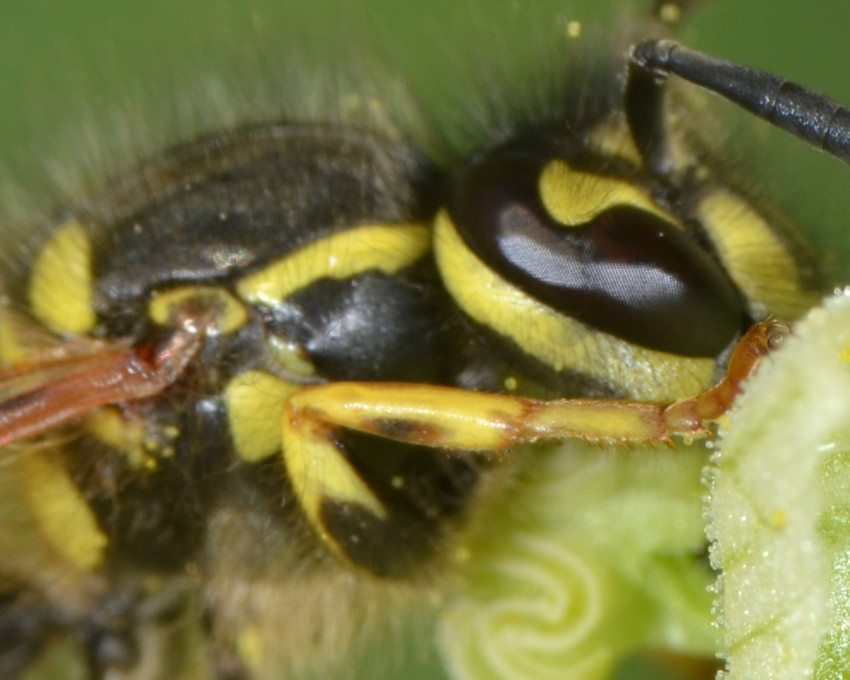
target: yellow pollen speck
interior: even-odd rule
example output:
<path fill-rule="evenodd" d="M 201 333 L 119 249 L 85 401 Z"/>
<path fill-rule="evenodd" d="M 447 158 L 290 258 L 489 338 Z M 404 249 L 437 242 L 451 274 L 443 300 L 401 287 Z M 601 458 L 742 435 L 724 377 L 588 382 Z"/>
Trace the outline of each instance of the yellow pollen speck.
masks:
<path fill-rule="evenodd" d="M 471 551 L 466 547 L 458 547 L 454 552 L 454 559 L 456 563 L 462 564 L 467 563 L 471 560 L 472 556 Z"/>
<path fill-rule="evenodd" d="M 786 525 L 788 521 L 788 517 L 786 512 L 782 509 L 777 509 L 772 513 L 771 520 L 775 528 L 782 528 Z"/>
<path fill-rule="evenodd" d="M 571 20 L 567 23 L 566 32 L 568 37 L 574 39 L 580 37 L 582 32 L 582 23 L 577 20 Z"/>
<path fill-rule="evenodd" d="M 837 358 L 844 363 L 850 363 L 850 346 L 843 348 L 843 350 L 837 354 Z"/>
<path fill-rule="evenodd" d="M 682 14 L 681 8 L 676 2 L 669 2 L 663 4 L 660 8 L 658 13 L 662 21 L 667 24 L 673 25 L 680 22 Z"/>

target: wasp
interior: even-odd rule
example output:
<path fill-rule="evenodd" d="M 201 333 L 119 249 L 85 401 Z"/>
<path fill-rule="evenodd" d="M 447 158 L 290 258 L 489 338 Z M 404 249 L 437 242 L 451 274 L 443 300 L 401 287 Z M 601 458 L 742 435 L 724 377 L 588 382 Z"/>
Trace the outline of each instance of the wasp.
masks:
<path fill-rule="evenodd" d="M 639 41 L 598 66 L 593 86 L 565 84 L 553 109 L 512 121 L 452 168 L 441 167 L 423 147 L 385 127 L 328 120 L 286 119 L 229 127 L 171 146 L 51 213 L 32 261 L 5 274 L 0 323 L 0 676 L 43 677 L 49 664 L 91 678 L 272 678 L 334 666 L 382 613 L 408 610 L 440 582 L 447 555 L 485 508 L 503 501 L 505 472 L 542 441 L 642 444 L 705 436 L 784 328 L 770 318 L 793 320 L 817 302 L 823 288 L 814 263 L 785 219 L 728 180 L 688 124 L 671 122 L 668 79 L 678 78 L 708 89 L 847 160 L 850 113 L 810 91 L 666 41 Z"/>

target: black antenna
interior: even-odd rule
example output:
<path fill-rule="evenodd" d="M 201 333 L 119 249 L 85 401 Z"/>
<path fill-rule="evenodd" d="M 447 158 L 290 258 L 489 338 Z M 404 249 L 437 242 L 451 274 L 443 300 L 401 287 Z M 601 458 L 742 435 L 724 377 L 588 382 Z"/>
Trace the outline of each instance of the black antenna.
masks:
<path fill-rule="evenodd" d="M 850 165 L 850 110 L 827 97 L 773 74 L 712 57 L 669 40 L 653 40 L 638 44 L 631 50 L 625 104 L 627 117 L 634 139 L 650 169 L 658 175 L 668 175 L 673 170 L 663 100 L 664 82 L 669 75 L 675 75 L 717 94 Z"/>

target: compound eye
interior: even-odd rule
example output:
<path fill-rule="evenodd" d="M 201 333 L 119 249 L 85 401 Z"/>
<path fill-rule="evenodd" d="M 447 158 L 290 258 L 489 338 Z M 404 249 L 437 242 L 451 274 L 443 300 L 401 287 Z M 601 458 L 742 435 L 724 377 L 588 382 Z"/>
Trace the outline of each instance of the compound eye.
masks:
<path fill-rule="evenodd" d="M 546 161 L 524 153 L 504 151 L 470 167 L 456 183 L 447 206 L 453 223 L 468 247 L 490 268 L 539 302 L 590 327 L 650 349 L 690 357 L 717 357 L 736 337 L 747 320 L 741 296 L 717 260 L 686 231 L 633 186 L 621 180 L 580 173 L 560 161 Z"/>

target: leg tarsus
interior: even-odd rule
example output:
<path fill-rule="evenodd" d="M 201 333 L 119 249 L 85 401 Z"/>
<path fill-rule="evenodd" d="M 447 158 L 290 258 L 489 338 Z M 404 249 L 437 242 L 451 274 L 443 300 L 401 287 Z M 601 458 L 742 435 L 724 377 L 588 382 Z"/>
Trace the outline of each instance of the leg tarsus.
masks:
<path fill-rule="evenodd" d="M 763 357 L 780 343 L 790 332 L 786 324 L 776 321 L 769 321 L 753 326 L 735 348 L 729 363 L 726 376 L 715 386 L 702 394 L 676 402 L 665 409 L 665 420 L 670 431 L 677 434 L 698 434 L 697 430 L 701 424 L 716 420 L 731 407 L 744 382 L 754 371 Z"/>

